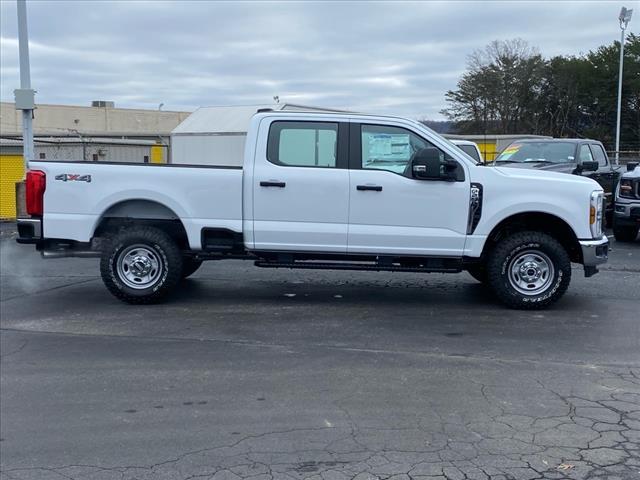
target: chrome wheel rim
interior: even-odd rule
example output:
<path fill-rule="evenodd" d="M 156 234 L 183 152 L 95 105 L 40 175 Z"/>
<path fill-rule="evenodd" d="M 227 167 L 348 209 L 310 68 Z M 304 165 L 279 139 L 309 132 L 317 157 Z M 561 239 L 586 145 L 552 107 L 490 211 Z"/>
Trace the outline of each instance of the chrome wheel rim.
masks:
<path fill-rule="evenodd" d="M 135 289 L 144 289 L 148 288 L 156 283 L 162 274 L 162 262 L 159 253 L 153 248 L 146 245 L 138 244 L 125 248 L 119 255 L 117 261 L 117 269 L 120 279 L 129 287 Z"/>
<path fill-rule="evenodd" d="M 528 250 L 518 254 L 511 260 L 508 271 L 509 284 L 517 291 L 522 294 L 529 296 L 537 295 L 548 289 L 553 280 L 555 271 L 553 263 L 547 255 L 537 250 Z"/>

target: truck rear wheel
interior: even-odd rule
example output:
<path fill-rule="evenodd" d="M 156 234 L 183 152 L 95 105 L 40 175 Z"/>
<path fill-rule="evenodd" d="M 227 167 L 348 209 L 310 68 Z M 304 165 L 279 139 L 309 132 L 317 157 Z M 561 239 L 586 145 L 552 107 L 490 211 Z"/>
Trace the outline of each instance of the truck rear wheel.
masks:
<path fill-rule="evenodd" d="M 501 302 L 512 308 L 523 309 L 539 309 L 547 307 L 562 297 L 569 285 L 571 277 L 571 268 L 570 259 L 564 247 L 555 238 L 540 232 L 520 232 L 511 235 L 500 241 L 489 254 L 487 265 L 488 282 Z"/>
<path fill-rule="evenodd" d="M 106 287 L 114 296 L 123 301 L 132 304 L 145 304 L 156 303 L 164 299 L 178 283 L 181 277 L 183 269 L 181 252 L 172 238 L 162 230 L 151 227 L 134 227 L 123 231 L 111 237 L 109 243 L 103 251 L 100 264 L 101 276 Z"/>

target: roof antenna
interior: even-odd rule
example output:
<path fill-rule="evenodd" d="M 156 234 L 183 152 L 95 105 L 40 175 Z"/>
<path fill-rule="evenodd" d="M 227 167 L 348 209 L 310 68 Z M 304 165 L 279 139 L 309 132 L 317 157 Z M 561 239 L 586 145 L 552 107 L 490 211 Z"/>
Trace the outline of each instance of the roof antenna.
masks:
<path fill-rule="evenodd" d="M 273 95 L 273 99 L 277 105 L 278 103 L 279 105 L 279 96 L 275 95 L 274 97 Z"/>

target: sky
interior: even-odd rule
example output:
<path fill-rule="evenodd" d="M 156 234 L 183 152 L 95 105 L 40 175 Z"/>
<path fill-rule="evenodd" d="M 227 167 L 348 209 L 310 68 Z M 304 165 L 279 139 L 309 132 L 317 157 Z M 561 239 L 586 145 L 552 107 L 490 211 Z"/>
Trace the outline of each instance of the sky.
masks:
<path fill-rule="evenodd" d="M 622 5 L 637 10 L 628 32 L 640 32 L 640 1 L 532 1 L 315 2 L 125 1 L 87 1 L 27 0 L 32 81 L 37 103 L 87 105 L 93 100 L 114 100 L 117 107 L 157 109 L 162 102 L 164 110 L 193 110 L 200 106 L 269 104 L 277 94 L 282 102 L 406 116 L 421 119 L 441 120 L 446 91 L 454 88 L 466 66 L 467 56 L 492 41 L 522 38 L 538 49 L 543 56 L 579 55 L 620 38 L 617 16 Z M 19 87 L 19 72 L 16 1 L 0 0 L 0 94 L 2 101 L 13 101 L 13 90 Z"/>

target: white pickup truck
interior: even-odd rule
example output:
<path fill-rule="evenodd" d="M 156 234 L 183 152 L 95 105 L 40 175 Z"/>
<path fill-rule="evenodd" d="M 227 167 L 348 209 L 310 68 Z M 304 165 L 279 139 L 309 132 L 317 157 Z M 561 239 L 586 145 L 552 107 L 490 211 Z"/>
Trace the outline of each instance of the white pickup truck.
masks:
<path fill-rule="evenodd" d="M 488 284 L 502 302 L 511 307 L 529 309 L 546 307 L 561 297 L 569 286 L 572 262 L 583 265 L 586 277 L 597 273 L 597 265 L 607 261 L 608 241 L 602 230 L 603 190 L 594 180 L 557 173 L 480 165 L 456 146 L 419 123 L 402 118 L 353 114 L 257 111 L 247 133 L 243 167 L 219 167 L 118 164 L 83 162 L 30 162 L 26 190 L 28 218 L 18 219 L 19 243 L 34 243 L 44 257 L 99 256 L 102 279 L 111 293 L 129 303 L 159 302 L 185 277 L 194 272 L 204 260 L 251 259 L 257 267 L 427 272 L 469 272 L 473 277 Z"/>

